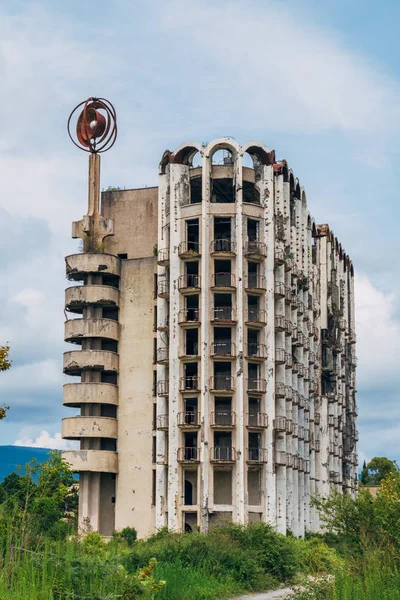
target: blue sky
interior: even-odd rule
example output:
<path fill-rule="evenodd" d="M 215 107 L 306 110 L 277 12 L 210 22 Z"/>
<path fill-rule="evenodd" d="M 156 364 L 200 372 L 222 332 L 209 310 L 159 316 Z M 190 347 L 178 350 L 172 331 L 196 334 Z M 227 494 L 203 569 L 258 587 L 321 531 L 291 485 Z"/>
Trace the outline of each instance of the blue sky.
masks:
<path fill-rule="evenodd" d="M 310 210 L 319 222 L 328 222 L 355 262 L 359 369 L 358 391 L 361 458 L 382 455 L 400 459 L 400 396 L 397 373 L 400 354 L 400 322 L 398 240 L 397 164 L 399 159 L 400 109 L 400 45 L 398 41 L 399 3 L 386 0 L 384 8 L 369 0 L 286 1 L 282 0 L 204 0 L 200 3 L 177 0 L 67 2 L 4 0 L 0 7 L 0 73 L 2 84 L 0 120 L 0 273 L 0 341 L 9 341 L 13 349 L 13 370 L 0 376 L 0 400 L 12 405 L 9 415 L 0 425 L 0 443 L 22 443 L 62 447 L 59 435 L 61 417 L 71 413 L 62 409 L 63 296 L 65 287 L 64 256 L 79 247 L 70 237 L 71 221 L 80 219 L 86 208 L 86 158 L 73 147 L 66 135 L 66 118 L 76 103 L 93 94 L 109 98 L 117 108 L 120 132 L 116 146 L 103 159 L 102 186 L 137 187 L 157 184 L 157 165 L 163 151 L 191 139 L 203 142 L 229 134 L 242 143 L 254 138 L 275 149 L 279 159 L 285 158 L 306 190 Z"/>

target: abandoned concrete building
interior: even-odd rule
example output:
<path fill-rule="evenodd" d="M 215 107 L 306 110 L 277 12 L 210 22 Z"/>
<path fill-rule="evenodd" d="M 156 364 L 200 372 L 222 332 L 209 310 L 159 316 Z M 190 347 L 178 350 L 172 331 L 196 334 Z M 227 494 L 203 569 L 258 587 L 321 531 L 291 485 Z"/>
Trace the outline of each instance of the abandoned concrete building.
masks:
<path fill-rule="evenodd" d="M 66 257 L 67 278 L 73 283 L 66 291 L 65 306 L 71 317 L 65 323 L 65 340 L 79 347 L 64 354 L 64 372 L 77 380 L 64 386 L 64 406 L 80 408 L 79 415 L 63 419 L 63 438 L 80 441 L 80 450 L 64 452 L 64 457 L 80 475 L 79 520 L 106 535 L 130 525 L 143 537 L 164 526 L 177 531 L 206 530 L 222 522 L 269 522 L 282 533 L 289 529 L 297 536 L 319 528 L 318 516 L 309 500 L 316 494 L 328 495 L 333 490 L 354 495 L 357 489 L 356 366 L 353 264 L 327 225 L 317 225 L 308 210 L 305 192 L 284 161 L 262 144 L 252 142 L 241 146 L 228 137 L 203 145 L 192 143 L 165 152 L 160 163 L 158 187 L 102 192 L 101 215 L 107 232 L 100 247 Z M 74 237 L 80 235 L 75 223 Z"/>

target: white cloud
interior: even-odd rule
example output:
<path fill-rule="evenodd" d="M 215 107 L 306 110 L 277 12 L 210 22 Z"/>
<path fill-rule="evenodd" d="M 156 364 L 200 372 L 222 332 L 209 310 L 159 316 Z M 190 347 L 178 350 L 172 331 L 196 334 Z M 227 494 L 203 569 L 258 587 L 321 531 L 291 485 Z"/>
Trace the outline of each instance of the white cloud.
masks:
<path fill-rule="evenodd" d="M 75 449 L 79 448 L 79 443 L 62 439 L 61 433 L 55 433 L 53 437 L 49 432 L 44 430 L 34 439 L 29 435 L 29 428 L 25 428 L 20 431 L 17 440 L 12 444 L 15 446 L 24 446 L 40 448 L 45 448 L 61 450 L 70 449 Z"/>
<path fill-rule="evenodd" d="M 400 324 L 396 319 L 396 293 L 386 293 L 376 288 L 366 275 L 358 273 L 355 279 L 357 350 L 359 365 L 357 376 L 359 387 L 372 389 L 376 387 L 392 387 L 398 379 L 398 362 L 400 354 Z"/>

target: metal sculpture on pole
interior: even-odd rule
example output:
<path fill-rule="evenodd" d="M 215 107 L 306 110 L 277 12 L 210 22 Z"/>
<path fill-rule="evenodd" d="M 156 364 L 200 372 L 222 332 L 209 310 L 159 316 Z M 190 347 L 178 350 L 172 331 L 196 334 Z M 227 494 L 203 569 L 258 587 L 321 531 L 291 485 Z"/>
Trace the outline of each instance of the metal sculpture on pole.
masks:
<path fill-rule="evenodd" d="M 108 150 L 114 145 L 117 135 L 117 123 L 116 112 L 112 103 L 103 98 L 91 97 L 75 106 L 69 117 L 67 127 L 69 136 L 74 145 L 89 154 L 88 199 L 88 211 L 81 221 L 74 222 L 72 228 L 72 238 L 83 238 L 83 251 L 88 252 L 102 252 L 103 241 L 106 236 L 113 235 L 113 220 L 105 219 L 100 213 L 100 154 Z M 75 135 L 71 132 L 76 118 Z"/>

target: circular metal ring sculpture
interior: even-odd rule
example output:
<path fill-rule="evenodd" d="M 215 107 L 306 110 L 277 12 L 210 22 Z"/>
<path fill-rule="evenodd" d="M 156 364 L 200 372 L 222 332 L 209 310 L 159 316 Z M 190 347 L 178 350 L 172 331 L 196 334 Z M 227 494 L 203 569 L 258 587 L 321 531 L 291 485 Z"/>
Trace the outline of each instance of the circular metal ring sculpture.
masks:
<path fill-rule="evenodd" d="M 108 150 L 114 145 L 117 135 L 117 127 L 116 112 L 114 107 L 111 102 L 103 98 L 91 97 L 80 103 L 74 108 L 69 117 L 67 126 L 69 136 L 74 145 L 83 150 L 89 153 L 95 154 L 104 152 Z M 71 132 L 72 120 L 75 114 L 83 105 L 83 108 L 78 117 L 76 125 L 76 141 Z"/>

